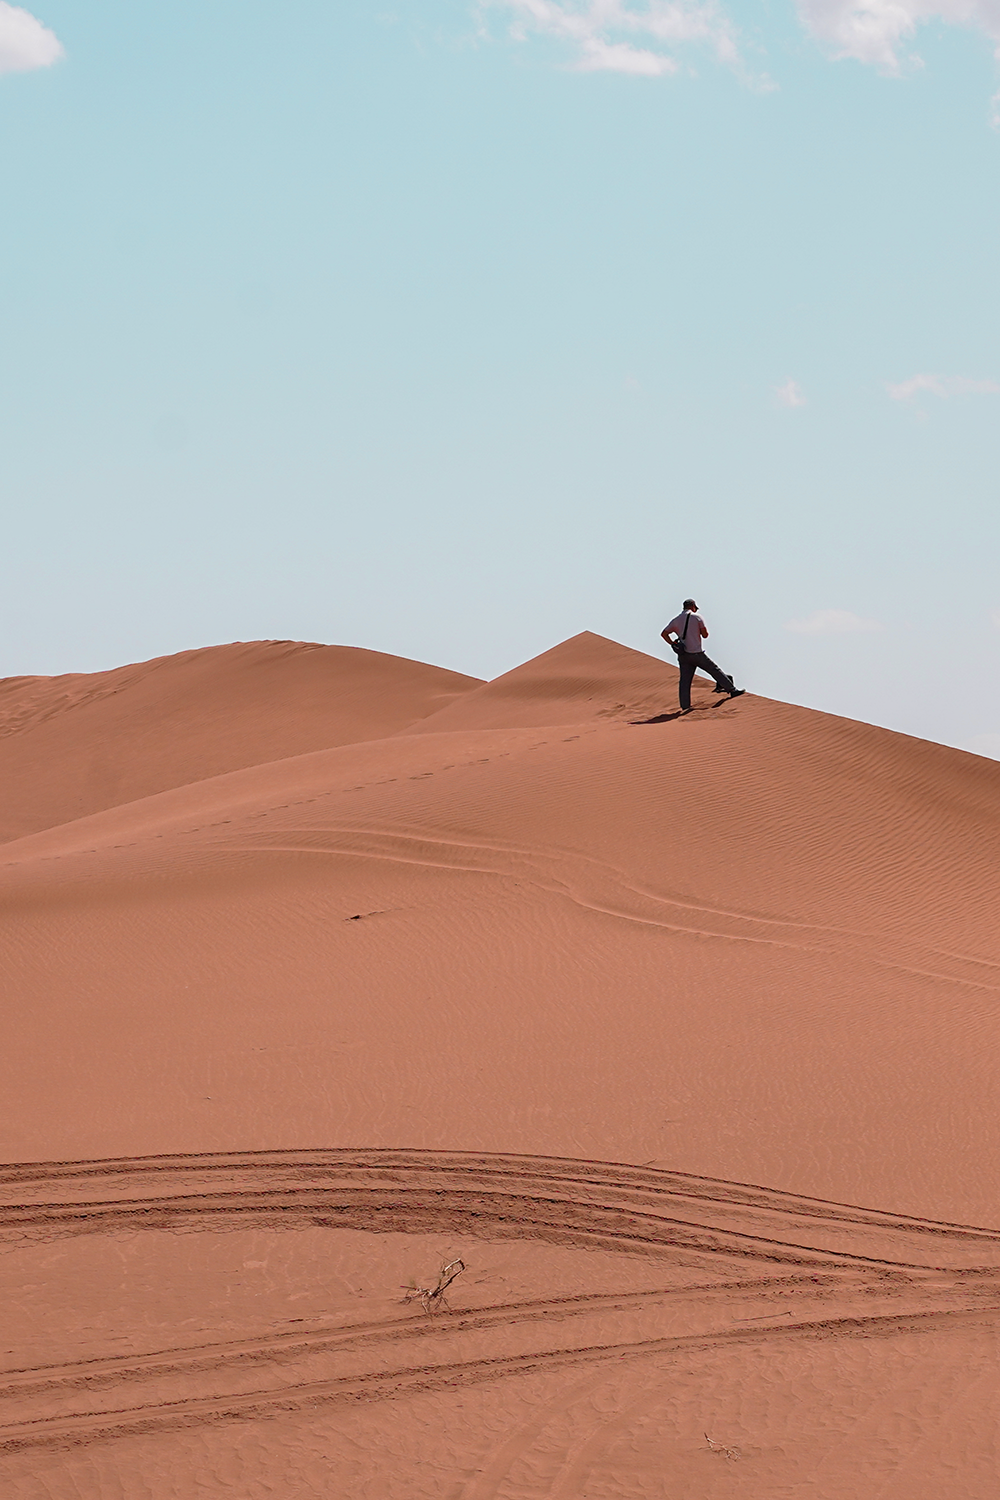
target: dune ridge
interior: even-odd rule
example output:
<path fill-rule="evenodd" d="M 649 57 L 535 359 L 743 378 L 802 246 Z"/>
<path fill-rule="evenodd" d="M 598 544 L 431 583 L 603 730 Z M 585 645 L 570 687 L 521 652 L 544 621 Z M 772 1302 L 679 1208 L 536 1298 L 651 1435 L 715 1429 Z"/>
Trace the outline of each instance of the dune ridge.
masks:
<path fill-rule="evenodd" d="M 1000 767 L 961 752 L 755 696 L 719 703 L 705 683 L 680 719 L 673 666 L 585 632 L 488 684 L 375 653 L 281 642 L 222 647 L 85 679 L 0 683 L 1 891 L 6 939 L 7 1021 L 0 1151 L 0 1274 L 15 1312 L 0 1376 L 0 1472 L 12 1497 L 223 1492 L 463 1497 L 723 1496 L 857 1496 L 907 1500 L 992 1496 L 999 1229 L 997 1225 Z M 457 1255 L 465 1266 L 438 1315 L 400 1302 L 400 1284 Z"/>

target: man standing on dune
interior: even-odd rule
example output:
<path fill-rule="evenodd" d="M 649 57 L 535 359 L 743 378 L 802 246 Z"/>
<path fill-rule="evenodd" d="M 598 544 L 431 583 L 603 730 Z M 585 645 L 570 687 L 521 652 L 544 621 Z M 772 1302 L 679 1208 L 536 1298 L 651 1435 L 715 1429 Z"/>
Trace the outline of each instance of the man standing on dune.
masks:
<path fill-rule="evenodd" d="M 731 699 L 743 695 L 746 689 L 736 689 L 732 679 L 707 657 L 702 648 L 702 640 L 708 637 L 709 632 L 702 618 L 697 612 L 698 607 L 694 599 L 685 599 L 682 612 L 661 631 L 662 638 L 676 651 L 680 671 L 679 694 L 681 712 L 689 712 L 691 705 L 691 682 L 697 669 L 715 678 L 715 693 L 726 693 Z M 670 638 L 677 636 L 676 642 Z"/>

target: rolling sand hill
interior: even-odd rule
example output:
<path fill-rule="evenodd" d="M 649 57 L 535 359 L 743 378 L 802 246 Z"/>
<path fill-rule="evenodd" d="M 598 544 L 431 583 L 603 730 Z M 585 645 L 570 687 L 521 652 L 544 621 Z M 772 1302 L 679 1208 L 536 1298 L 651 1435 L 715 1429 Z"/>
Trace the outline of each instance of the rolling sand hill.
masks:
<path fill-rule="evenodd" d="M 435 712 L 479 683 L 460 674 L 363 649 L 288 642 L 255 642 L 191 651 L 111 671 L 49 678 L 15 678 L 0 682 L 0 839 L 5 841 L 165 790 L 266 761 L 385 735 Z"/>
<path fill-rule="evenodd" d="M 277 644 L 225 647 L 93 677 L 2 684 L 4 1016 L 0 1277 L 7 1311 L 0 1390 L 0 1494 L 13 1497 L 443 1497 L 459 1500 L 707 1500 L 734 1495 L 760 1500 L 994 1500 L 998 1462 L 1000 887 L 1000 766 L 960 752 L 753 696 L 719 702 L 703 684 L 691 716 L 677 718 L 674 668 L 587 633 L 488 684 L 370 652 Z M 458 1261 L 445 1305 L 433 1294 L 442 1266 Z"/>

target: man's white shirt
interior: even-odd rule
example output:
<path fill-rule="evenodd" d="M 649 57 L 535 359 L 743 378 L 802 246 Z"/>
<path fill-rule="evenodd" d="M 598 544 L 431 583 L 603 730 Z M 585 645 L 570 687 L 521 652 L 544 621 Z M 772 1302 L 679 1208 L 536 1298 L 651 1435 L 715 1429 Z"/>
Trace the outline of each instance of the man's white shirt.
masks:
<path fill-rule="evenodd" d="M 683 649 L 691 653 L 699 652 L 703 649 L 701 627 L 704 623 L 700 615 L 693 612 L 683 612 L 670 622 L 666 628 L 668 632 L 675 632 L 680 638 Z"/>

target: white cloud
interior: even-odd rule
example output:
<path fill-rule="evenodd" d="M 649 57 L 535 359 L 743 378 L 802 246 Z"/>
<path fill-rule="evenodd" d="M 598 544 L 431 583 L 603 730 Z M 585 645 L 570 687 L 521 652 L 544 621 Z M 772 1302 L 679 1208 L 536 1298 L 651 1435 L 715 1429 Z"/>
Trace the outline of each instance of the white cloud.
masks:
<path fill-rule="evenodd" d="M 56 35 L 26 10 L 0 0 L 0 73 L 24 72 L 49 66 L 64 56 L 64 50 Z"/>
<path fill-rule="evenodd" d="M 920 392 L 927 392 L 943 399 L 953 396 L 976 394 L 1000 394 L 1000 384 L 992 380 L 977 380 L 964 377 L 940 377 L 928 374 L 918 374 L 898 384 L 886 383 L 886 391 L 893 400 L 902 401 L 911 399 Z"/>
<path fill-rule="evenodd" d="M 799 383 L 790 378 L 784 385 L 776 388 L 776 395 L 780 403 L 790 408 L 800 407 L 806 405 L 806 398 Z"/>
<path fill-rule="evenodd" d="M 848 611 L 835 609 L 827 609 L 816 611 L 805 619 L 787 621 L 784 628 L 795 633 L 810 634 L 840 634 L 877 631 L 883 628 L 880 622 L 862 618 Z"/>
<path fill-rule="evenodd" d="M 994 43 L 1000 44 L 1000 0 L 798 0 L 799 14 L 807 28 L 831 49 L 835 57 L 850 58 L 875 66 L 888 73 L 898 73 L 904 61 L 919 64 L 919 58 L 901 56 L 901 51 L 912 38 L 918 26 L 936 20 L 952 25 L 985 33 Z"/>
<path fill-rule="evenodd" d="M 637 48 L 625 43 L 610 43 L 597 39 L 587 39 L 583 45 L 583 52 L 577 65 L 580 71 L 613 71 L 642 76 L 658 76 L 678 71 L 678 63 L 670 56 L 645 49 Z"/>
<path fill-rule="evenodd" d="M 679 64 L 672 50 L 686 43 L 707 46 L 721 62 L 740 70 L 741 62 L 735 26 L 714 0 L 481 0 L 480 9 L 503 11 L 509 18 L 509 32 L 516 41 L 526 41 L 530 35 L 547 36 L 568 45 L 574 68 L 583 72 L 609 71 L 651 77 L 677 72 Z"/>
<path fill-rule="evenodd" d="M 493 11 L 507 16 L 510 36 L 523 43 L 531 36 L 548 36 L 567 45 L 572 66 L 579 71 L 608 71 L 651 77 L 677 72 L 680 65 L 674 53 L 685 43 L 708 47 L 721 62 L 745 74 L 738 29 L 718 0 L 473 0 L 480 16 Z M 837 58 L 852 58 L 893 75 L 922 63 L 908 48 L 920 25 L 937 22 L 983 33 L 993 42 L 1000 62 L 1000 0 L 796 0 L 801 23 Z M 1000 130 L 1000 92 L 991 102 L 991 123 Z M 758 86 L 772 88 L 767 80 L 757 79 Z"/>

